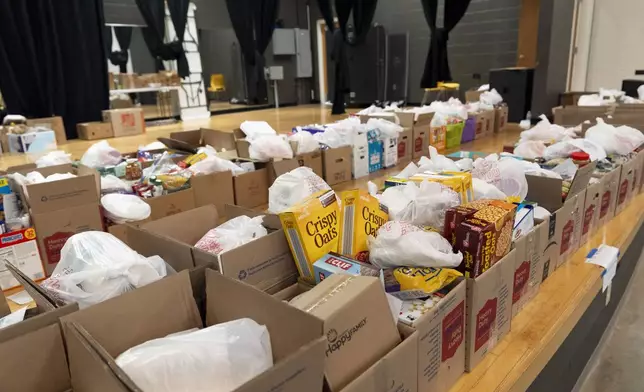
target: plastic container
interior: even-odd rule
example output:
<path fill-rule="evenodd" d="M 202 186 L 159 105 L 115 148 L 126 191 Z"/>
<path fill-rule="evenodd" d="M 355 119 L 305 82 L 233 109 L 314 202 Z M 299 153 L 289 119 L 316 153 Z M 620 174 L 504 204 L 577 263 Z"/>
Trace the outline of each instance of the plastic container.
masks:
<path fill-rule="evenodd" d="M 590 155 L 585 152 L 574 152 L 569 156 L 573 159 L 573 163 L 574 163 L 580 167 L 582 167 L 590 163 Z"/>

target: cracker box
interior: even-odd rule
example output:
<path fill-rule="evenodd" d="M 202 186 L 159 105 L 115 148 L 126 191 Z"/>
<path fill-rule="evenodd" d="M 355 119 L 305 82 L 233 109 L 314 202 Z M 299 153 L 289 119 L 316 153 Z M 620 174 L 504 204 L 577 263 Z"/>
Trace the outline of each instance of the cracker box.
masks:
<path fill-rule="evenodd" d="M 430 128 L 429 145 L 434 147 L 439 152 L 444 152 L 446 148 L 447 126 L 437 126 L 435 127 L 433 126 Z"/>
<path fill-rule="evenodd" d="M 356 190 L 340 192 L 339 196 L 341 201 L 340 221 L 341 223 L 339 243 L 339 253 L 364 262 L 368 261 L 368 252 L 367 239 L 369 235 L 375 236 L 376 232 L 382 225 L 388 221 L 389 217 L 387 208 L 365 190 Z"/>
<path fill-rule="evenodd" d="M 330 190 L 317 192 L 308 198 L 283 212 L 279 216 L 284 230 L 294 259 L 301 277 L 310 282 L 315 281 L 313 263 L 328 253 L 337 251 L 339 236 L 339 208 L 335 193 Z"/>
<path fill-rule="evenodd" d="M 315 262 L 314 267 L 316 283 L 319 283 L 333 274 L 344 274 L 358 276 L 365 276 L 380 277 L 380 269 L 372 265 L 363 263 L 357 261 L 333 252 L 331 252 Z"/>
<path fill-rule="evenodd" d="M 0 264 L 0 288 L 4 291 L 20 286 L 20 284 L 13 276 L 4 263 L 8 262 L 12 264 L 28 277 L 35 281 L 44 279 L 45 273 L 41 260 L 36 239 L 36 231 L 32 228 L 29 228 L 0 235 L 0 260 L 2 260 L 2 264 Z"/>

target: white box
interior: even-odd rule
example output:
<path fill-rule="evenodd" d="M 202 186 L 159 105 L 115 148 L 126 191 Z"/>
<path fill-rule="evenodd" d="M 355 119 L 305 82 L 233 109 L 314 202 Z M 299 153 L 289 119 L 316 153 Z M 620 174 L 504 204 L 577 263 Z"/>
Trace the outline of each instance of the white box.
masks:
<path fill-rule="evenodd" d="M 19 153 L 32 153 L 45 152 L 57 149 L 56 136 L 54 131 L 42 131 L 40 132 L 34 132 L 23 134 L 8 134 L 8 144 L 10 152 Z"/>
<path fill-rule="evenodd" d="M 45 274 L 41 260 L 36 239 L 36 231 L 32 228 L 22 230 L 0 235 L 0 287 L 3 291 L 18 287 L 20 284 L 13 276 L 5 266 L 5 262 L 10 262 L 32 280 L 37 281 L 44 278 Z"/>
<path fill-rule="evenodd" d="M 353 162 L 352 170 L 353 178 L 358 178 L 369 175 L 369 146 L 366 133 L 359 133 L 354 136 L 354 143 L 352 152 L 353 158 L 352 160 Z"/>
<path fill-rule="evenodd" d="M 392 167 L 396 165 L 398 160 L 398 140 L 397 136 L 392 138 L 387 138 L 383 140 L 383 167 L 386 168 Z"/>

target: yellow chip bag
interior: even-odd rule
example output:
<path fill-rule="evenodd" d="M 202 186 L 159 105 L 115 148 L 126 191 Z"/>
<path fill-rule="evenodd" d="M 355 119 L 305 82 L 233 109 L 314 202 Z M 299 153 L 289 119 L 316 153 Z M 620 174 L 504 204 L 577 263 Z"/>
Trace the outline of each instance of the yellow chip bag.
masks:
<path fill-rule="evenodd" d="M 337 252 L 339 235 L 339 208 L 335 193 L 330 190 L 315 193 L 303 201 L 291 207 L 279 214 L 280 220 L 289 244 L 292 254 L 301 277 L 308 282 L 315 282 L 313 263 L 329 252 Z"/>
<path fill-rule="evenodd" d="M 389 220 L 389 214 L 386 206 L 380 204 L 379 200 L 371 195 L 365 190 L 357 190 L 344 191 L 339 194 L 341 200 L 339 253 L 362 262 L 368 262 L 369 258 L 367 239 L 370 235 L 375 236 L 378 229 Z"/>
<path fill-rule="evenodd" d="M 402 300 L 408 300 L 428 297 L 430 295 L 440 290 L 453 282 L 458 278 L 464 275 L 455 269 L 427 267 L 422 268 L 410 267 L 399 267 L 394 269 L 384 270 L 383 274 L 386 292 Z"/>

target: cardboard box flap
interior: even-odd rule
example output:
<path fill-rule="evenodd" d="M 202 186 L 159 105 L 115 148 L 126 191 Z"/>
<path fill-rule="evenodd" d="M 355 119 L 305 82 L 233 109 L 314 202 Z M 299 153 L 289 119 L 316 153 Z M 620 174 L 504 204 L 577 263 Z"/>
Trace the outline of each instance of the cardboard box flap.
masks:
<path fill-rule="evenodd" d="M 3 328 L 0 332 L 0 343 L 2 343 L 20 336 L 33 332 L 50 325 L 54 324 L 58 324 L 59 319 L 78 310 L 78 304 L 72 304 L 66 305 L 60 308 L 43 312 L 27 319 L 19 323 Z"/>
<path fill-rule="evenodd" d="M 201 134 L 202 134 L 201 130 L 191 130 L 189 131 L 174 132 L 170 133 L 169 138 L 172 140 L 183 142 L 189 144 L 191 147 L 196 148 L 201 146 Z M 171 148 L 173 146 L 167 146 Z"/>
<path fill-rule="evenodd" d="M 1 298 L 0 301 L 0 318 L 1 318 L 11 313 L 11 311 L 8 304 L 6 299 L 3 294 L 2 300 Z"/>
<path fill-rule="evenodd" d="M 38 308 L 44 311 L 49 311 L 66 305 L 55 298 L 46 290 L 27 276 L 10 262 L 6 262 L 5 265 L 14 278 L 19 282 L 28 294 L 32 297 Z"/>
<path fill-rule="evenodd" d="M 191 245 L 182 243 L 172 238 L 160 235 L 128 225 L 125 232 L 126 233 L 127 245 L 140 254 L 147 257 L 158 255 L 170 266 L 176 271 L 180 271 L 192 269 L 195 265 L 192 255 Z"/>
<path fill-rule="evenodd" d="M 149 218 L 152 221 L 179 213 L 191 210 L 195 208 L 195 188 L 190 188 L 179 191 L 155 197 L 143 199 L 151 208 L 151 214 Z"/>
<path fill-rule="evenodd" d="M 559 179 L 530 175 L 525 175 L 528 183 L 528 191 L 527 200 L 536 202 L 550 212 L 553 213 L 563 205 L 562 194 L 562 180 Z M 585 190 L 596 166 L 596 162 L 592 162 L 577 170 L 575 177 L 572 182 L 568 195 L 569 198 Z"/>
<path fill-rule="evenodd" d="M 169 237 L 193 246 L 209 230 L 218 226 L 219 218 L 215 205 L 207 205 L 202 207 L 192 209 L 149 222 L 142 224 L 140 228 L 158 235 Z"/>
<path fill-rule="evenodd" d="M 221 131 L 217 130 L 202 128 L 201 131 L 201 139 L 203 145 L 209 145 L 213 147 L 218 151 L 220 151 L 223 149 L 227 151 L 236 151 L 235 135 L 230 132 Z"/>
<path fill-rule="evenodd" d="M 273 356 L 276 363 L 297 351 L 303 346 L 313 342 L 323 336 L 323 322 L 317 318 L 288 305 L 277 299 L 246 284 L 226 278 L 212 270 L 206 270 L 207 324 L 212 325 L 246 317 L 251 318 L 260 324 L 267 326 L 270 334 Z M 234 302 L 228 299 L 235 298 Z"/>
<path fill-rule="evenodd" d="M 272 175 L 276 178 L 299 167 L 300 167 L 297 157 L 293 158 L 295 159 L 274 160 L 272 163 L 273 172 Z"/>
<path fill-rule="evenodd" d="M 596 167 L 596 162 L 592 162 L 583 167 L 578 169 L 571 185 L 569 192 L 569 197 L 577 194 L 585 190 L 588 185 L 594 171 Z"/>
<path fill-rule="evenodd" d="M 126 350 L 149 340 L 166 336 L 172 333 L 202 326 L 201 318 L 194 299 L 189 275 L 186 270 L 166 277 L 156 282 L 87 308 L 62 318 L 62 323 L 75 322 L 84 327 L 91 335 L 111 356 L 116 357 Z M 172 313 L 172 317 L 167 316 Z"/>
<path fill-rule="evenodd" d="M 259 211 L 235 205 L 226 204 L 225 207 L 225 215 L 228 220 L 240 216 L 245 215 L 250 217 L 254 217 L 262 215 L 264 216 L 263 224 L 266 228 L 274 230 L 278 230 L 282 228 L 282 226 L 278 215 Z"/>
<path fill-rule="evenodd" d="M 234 197 L 233 176 L 231 171 L 226 171 L 222 172 L 218 172 L 205 175 L 193 175 L 190 180 L 192 188 L 194 192 L 194 200 L 195 208 L 210 204 L 214 204 L 221 216 L 221 210 L 226 203 L 234 203 Z"/>
<path fill-rule="evenodd" d="M 399 121 L 399 125 L 403 127 L 404 128 L 411 128 L 414 126 L 415 120 L 415 113 L 411 112 L 398 112 L 397 114 Z"/>
<path fill-rule="evenodd" d="M 71 384 L 65 350 L 60 325 L 54 324 L 4 342 L 0 344 L 0 371 L 2 391 L 27 391 L 50 392 L 63 392 L 71 389 Z"/>

